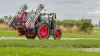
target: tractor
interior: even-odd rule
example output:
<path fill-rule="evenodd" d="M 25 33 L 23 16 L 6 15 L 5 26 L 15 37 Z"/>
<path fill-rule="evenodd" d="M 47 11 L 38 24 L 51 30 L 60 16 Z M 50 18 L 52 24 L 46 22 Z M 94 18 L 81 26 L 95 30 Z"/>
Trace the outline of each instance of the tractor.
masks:
<path fill-rule="evenodd" d="M 27 8 L 28 8 L 26 4 L 22 5 L 18 12 L 16 14 L 13 18 L 9 20 L 8 25 L 13 29 L 17 30 L 19 34 L 17 35 L 22 36 L 23 35 L 28 39 L 35 39 L 36 37 L 36 36 L 40 39 L 47 39 L 51 36 L 49 35 L 53 35 L 54 39 L 61 39 L 62 35 L 62 33 L 60 29 L 56 26 L 56 14 L 54 13 L 47 13 L 43 12 L 45 13 L 40 12 L 44 9 L 44 5 L 43 4 L 39 4 L 39 5 L 36 10 L 37 11 L 33 11 L 33 10 L 30 12 L 26 12 Z"/>

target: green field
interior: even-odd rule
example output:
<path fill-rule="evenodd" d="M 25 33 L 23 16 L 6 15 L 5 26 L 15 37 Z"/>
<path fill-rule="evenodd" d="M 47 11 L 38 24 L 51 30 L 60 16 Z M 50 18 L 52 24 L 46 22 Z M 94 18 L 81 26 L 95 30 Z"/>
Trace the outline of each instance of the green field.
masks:
<path fill-rule="evenodd" d="M 79 48 L 89 48 L 96 47 L 100 47 L 100 40 L 0 40 L 0 51 L 1 49 L 0 54 L 0 56 L 100 56 L 100 52 L 90 52 L 79 50 L 76 49 Z"/>
<path fill-rule="evenodd" d="M 6 37 L 13 36 L 17 37 L 18 35 L 17 31 L 13 31 L 5 30 L 0 30 L 0 36 L 5 36 Z"/>
<path fill-rule="evenodd" d="M 74 49 L 81 48 L 100 48 L 100 40 L 0 40 L 0 50 L 1 50 L 0 52 L 0 56 L 100 56 L 100 52 L 86 52 L 84 51 L 76 50 Z M 66 38 L 100 38 L 99 31 L 99 29 L 97 29 L 95 30 L 96 34 L 88 34 L 84 33 L 86 34 L 74 33 L 63 33 L 63 37 Z M 13 37 L 19 37 L 16 35 L 18 35 L 17 31 L 10 31 L 4 30 L 0 30 L 0 36 L 8 37 L 12 36 L 11 37 L 15 36 Z M 97 33 L 98 31 L 98 35 Z"/>
<path fill-rule="evenodd" d="M 100 40 L 0 40 L 0 47 L 26 47 L 39 48 L 87 48 L 100 47 Z"/>
<path fill-rule="evenodd" d="M 49 49 L 45 48 L 23 48 L 19 47 L 21 48 L 13 47 L 8 47 L 4 48 L 0 48 L 0 50 L 3 50 L 1 51 L 0 52 L 0 56 L 100 56 L 100 53 L 98 52 L 89 52 L 79 51 L 68 49 L 62 49 L 64 50 L 60 49 L 53 49 L 47 48 Z"/>

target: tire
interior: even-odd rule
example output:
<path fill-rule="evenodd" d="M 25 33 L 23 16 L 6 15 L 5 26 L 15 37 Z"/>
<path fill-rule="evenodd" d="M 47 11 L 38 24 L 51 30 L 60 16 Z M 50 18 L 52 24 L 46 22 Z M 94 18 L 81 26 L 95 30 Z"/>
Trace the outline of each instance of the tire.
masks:
<path fill-rule="evenodd" d="M 54 39 L 61 39 L 62 35 L 62 33 L 60 29 L 58 28 L 56 29 L 54 29 L 54 33 L 53 34 Z"/>
<path fill-rule="evenodd" d="M 42 24 L 38 27 L 37 31 L 37 35 L 39 39 L 48 39 L 50 34 L 49 33 L 49 28 L 46 24 Z"/>
<path fill-rule="evenodd" d="M 37 37 L 35 36 L 26 36 L 27 39 L 35 39 Z"/>

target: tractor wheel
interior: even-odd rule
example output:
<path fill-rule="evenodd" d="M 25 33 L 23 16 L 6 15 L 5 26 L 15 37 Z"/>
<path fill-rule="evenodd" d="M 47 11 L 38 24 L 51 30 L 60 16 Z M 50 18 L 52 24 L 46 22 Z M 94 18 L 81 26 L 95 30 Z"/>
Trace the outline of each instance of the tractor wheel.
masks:
<path fill-rule="evenodd" d="M 56 30 L 55 28 L 53 35 L 54 39 L 61 39 L 62 35 L 62 34 L 61 30 L 57 28 Z"/>
<path fill-rule="evenodd" d="M 49 37 L 49 28 L 46 24 L 42 24 L 38 27 L 37 31 L 37 35 L 39 39 L 48 39 Z"/>
<path fill-rule="evenodd" d="M 27 39 L 35 39 L 37 37 L 35 36 L 26 36 Z"/>

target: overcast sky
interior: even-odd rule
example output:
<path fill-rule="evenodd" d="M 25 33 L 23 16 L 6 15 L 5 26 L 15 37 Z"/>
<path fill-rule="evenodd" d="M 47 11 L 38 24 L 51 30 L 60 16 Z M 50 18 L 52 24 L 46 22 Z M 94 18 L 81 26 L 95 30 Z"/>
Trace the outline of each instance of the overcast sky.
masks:
<path fill-rule="evenodd" d="M 19 9 L 21 5 L 26 4 L 27 4 L 28 8 L 28 11 L 33 10 L 31 9 L 35 10 L 40 3 L 44 4 L 45 6 L 46 11 L 49 12 L 55 12 L 57 14 L 57 18 L 62 19 L 72 19 L 72 20 L 76 19 L 77 20 L 83 17 L 92 19 L 96 24 L 97 21 L 97 24 L 99 20 L 100 22 L 100 0 L 0 0 L 0 8 L 1 6 L 0 11 L 0 16 L 9 15 L 14 15 L 18 9 Z"/>

